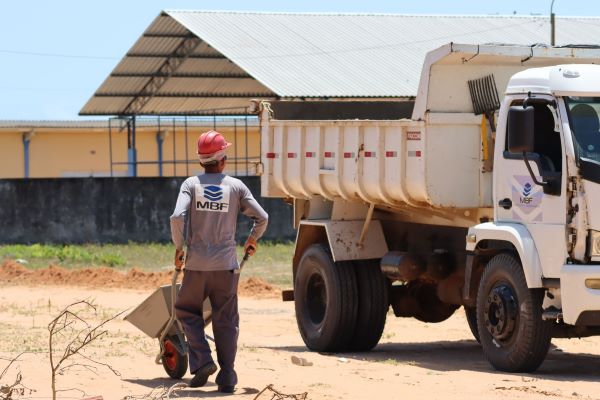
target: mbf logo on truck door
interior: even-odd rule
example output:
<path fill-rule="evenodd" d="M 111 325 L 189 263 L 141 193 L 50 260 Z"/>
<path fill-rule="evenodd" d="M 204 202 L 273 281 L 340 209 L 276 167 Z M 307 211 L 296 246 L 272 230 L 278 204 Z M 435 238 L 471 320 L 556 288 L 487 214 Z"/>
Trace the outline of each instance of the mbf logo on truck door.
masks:
<path fill-rule="evenodd" d="M 229 208 L 230 190 L 230 186 L 208 185 L 197 185 L 195 189 L 196 199 L 196 211 L 222 212 L 227 212 Z"/>
<path fill-rule="evenodd" d="M 512 199 L 513 205 L 512 212 L 514 220 L 528 222 L 539 222 L 543 220 L 543 214 L 541 205 L 543 200 L 543 188 L 540 186 L 534 186 L 530 176 L 514 176 L 511 182 L 512 190 Z"/>

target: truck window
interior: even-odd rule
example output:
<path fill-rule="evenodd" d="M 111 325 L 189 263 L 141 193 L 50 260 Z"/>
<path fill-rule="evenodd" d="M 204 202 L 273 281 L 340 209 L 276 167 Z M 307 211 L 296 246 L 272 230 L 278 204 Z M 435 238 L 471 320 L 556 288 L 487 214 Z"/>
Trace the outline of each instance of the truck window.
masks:
<path fill-rule="evenodd" d="M 547 171 L 558 172 L 562 171 L 562 148 L 561 144 L 560 133 L 554 130 L 555 124 L 554 115 L 549 106 L 541 104 L 534 104 L 534 153 L 540 154 L 540 160 L 543 169 Z M 522 101 L 517 101 L 510 105 L 515 106 L 522 106 Z M 508 154 L 508 143 L 506 138 L 505 149 L 505 154 Z"/>
<path fill-rule="evenodd" d="M 534 106 L 535 111 L 534 116 L 534 152 L 540 155 L 541 161 L 544 165 L 544 168 L 559 173 L 562 169 L 562 152 L 560 134 L 554 130 L 555 126 L 555 122 L 553 114 L 548 105 L 536 104 Z"/>
<path fill-rule="evenodd" d="M 600 106 L 600 98 L 596 97 L 567 97 L 566 100 L 570 125 L 573 136 L 576 155 L 578 159 L 583 157 L 600 162 L 600 123 L 598 113 Z"/>

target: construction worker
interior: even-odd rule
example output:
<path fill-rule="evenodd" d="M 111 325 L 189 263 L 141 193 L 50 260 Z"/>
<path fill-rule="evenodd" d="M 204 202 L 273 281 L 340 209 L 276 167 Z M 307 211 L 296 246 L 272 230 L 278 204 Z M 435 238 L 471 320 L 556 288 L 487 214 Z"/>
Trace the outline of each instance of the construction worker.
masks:
<path fill-rule="evenodd" d="M 216 378 L 219 392 L 234 393 L 237 377 L 234 366 L 239 328 L 237 289 L 239 277 L 239 266 L 236 255 L 235 235 L 238 211 L 249 217 L 255 222 L 244 246 L 244 251 L 252 256 L 257 249 L 257 241 L 266 231 L 268 216 L 243 182 L 222 173 L 226 164 L 226 149 L 231 146 L 219 132 L 211 131 L 202 134 L 198 140 L 198 156 L 205 173 L 187 178 L 181 187 L 174 212 L 170 218 L 172 237 L 175 248 L 175 267 L 180 270 L 185 263 L 185 273 L 175 306 L 178 319 L 182 322 L 189 346 L 190 371 L 194 376 L 190 383 L 191 388 L 205 386 L 209 376 L 217 371 L 204 331 L 203 302 L 208 296 L 212 306 L 212 319 L 214 336 L 220 370 Z M 184 251 L 184 244 L 187 244 L 187 256 Z"/>

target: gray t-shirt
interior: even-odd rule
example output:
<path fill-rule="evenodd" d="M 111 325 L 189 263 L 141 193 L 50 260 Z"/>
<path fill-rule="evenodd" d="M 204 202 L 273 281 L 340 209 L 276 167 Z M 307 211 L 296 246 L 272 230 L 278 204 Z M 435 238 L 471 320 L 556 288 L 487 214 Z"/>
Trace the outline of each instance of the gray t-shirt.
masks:
<path fill-rule="evenodd" d="M 185 266 L 186 270 L 207 271 L 230 270 L 239 268 L 236 253 L 235 235 L 238 211 L 255 220 L 250 235 L 257 240 L 262 236 L 267 227 L 268 215 L 253 197 L 250 191 L 243 182 L 238 179 L 220 173 L 206 173 L 206 174 L 190 177 L 182 184 L 174 212 L 170 219 L 172 238 L 176 248 L 183 248 L 184 243 L 188 245 Z"/>

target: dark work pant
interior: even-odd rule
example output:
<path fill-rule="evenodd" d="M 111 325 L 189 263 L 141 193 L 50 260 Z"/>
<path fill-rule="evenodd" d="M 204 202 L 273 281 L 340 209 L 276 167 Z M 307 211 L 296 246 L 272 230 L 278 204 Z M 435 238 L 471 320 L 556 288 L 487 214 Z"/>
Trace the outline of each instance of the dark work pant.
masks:
<path fill-rule="evenodd" d="M 217 385 L 232 386 L 237 385 L 237 376 L 234 369 L 239 328 L 237 289 L 240 274 L 235 274 L 230 271 L 196 271 L 186 270 L 175 306 L 177 318 L 181 321 L 189 344 L 189 351 L 190 371 L 194 373 L 203 366 L 212 361 L 211 351 L 206 338 L 204 330 L 205 326 L 202 314 L 204 300 L 208 297 L 212 305 L 212 320 L 214 336 L 220 370 L 216 380 Z"/>

